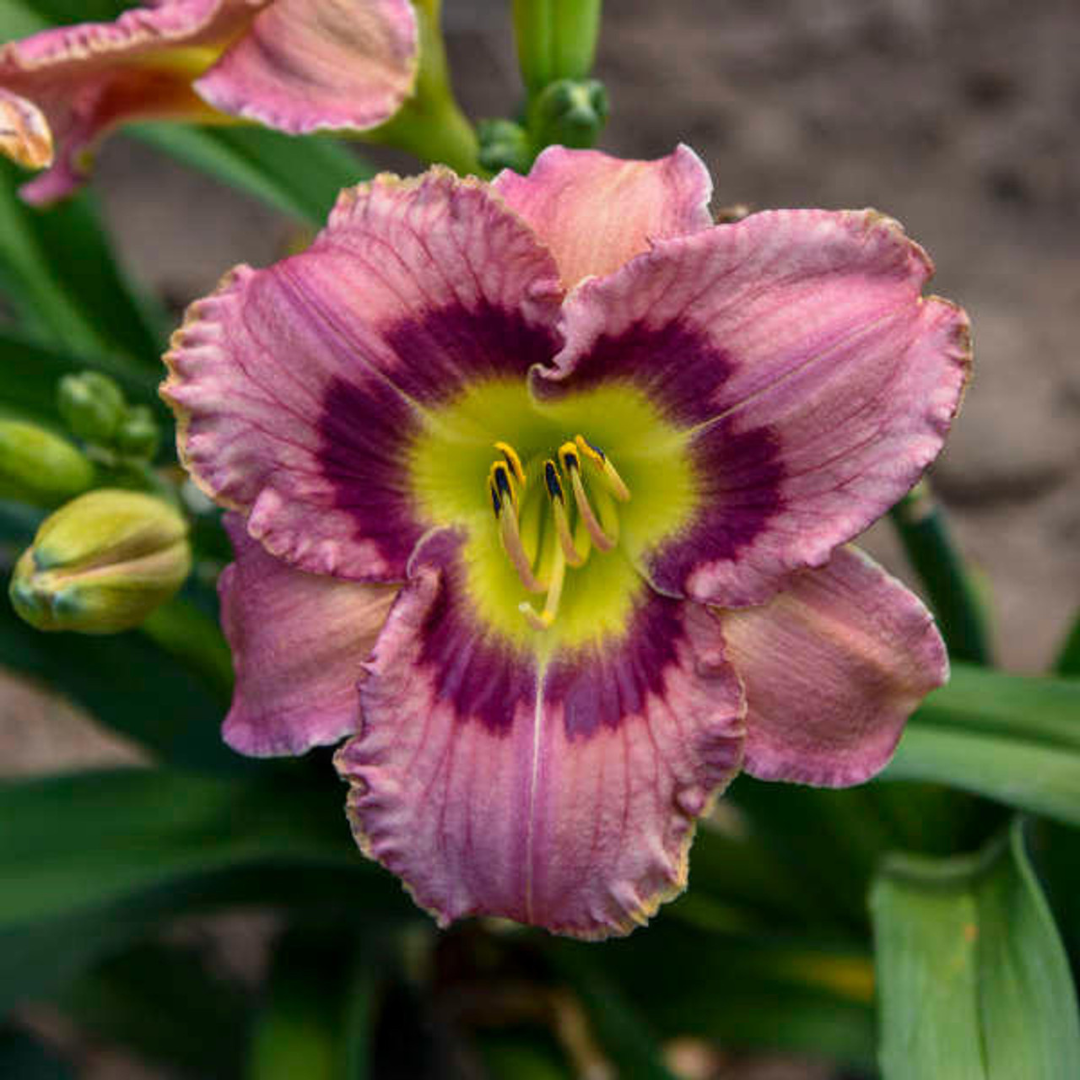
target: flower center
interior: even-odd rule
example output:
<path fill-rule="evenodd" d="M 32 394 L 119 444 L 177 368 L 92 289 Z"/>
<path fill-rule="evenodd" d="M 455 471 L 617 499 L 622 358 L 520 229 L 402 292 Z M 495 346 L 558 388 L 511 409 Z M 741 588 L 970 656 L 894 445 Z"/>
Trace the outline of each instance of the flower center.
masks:
<path fill-rule="evenodd" d="M 605 453 L 578 433 L 572 441 L 564 442 L 552 456 L 537 456 L 524 464 L 512 444 L 499 440 L 493 445 L 500 455 L 489 467 L 487 485 L 502 547 L 527 592 L 547 594 L 541 611 L 530 601 L 521 602 L 518 609 L 531 627 L 541 631 L 551 626 L 557 617 L 567 569 L 583 567 L 593 548 L 604 554 L 616 546 L 619 536 L 618 504 L 629 501 L 631 492 Z"/>

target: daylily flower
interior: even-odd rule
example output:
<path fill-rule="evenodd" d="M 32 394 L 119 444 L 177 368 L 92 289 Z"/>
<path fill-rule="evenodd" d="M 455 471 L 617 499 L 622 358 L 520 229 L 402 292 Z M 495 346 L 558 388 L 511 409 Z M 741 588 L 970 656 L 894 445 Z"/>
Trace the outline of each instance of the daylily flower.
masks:
<path fill-rule="evenodd" d="M 367 129 L 385 122 L 410 94 L 417 69 L 417 25 L 409 0 L 149 0 L 147 6 L 124 12 L 113 23 L 87 23 L 43 31 L 0 49 L 0 152 L 30 168 L 51 167 L 21 191 L 29 202 L 46 203 L 70 194 L 85 180 L 90 158 L 100 139 L 117 125 L 136 120 L 181 120 L 197 123 L 229 122 L 231 118 L 253 121 L 297 135 L 323 129 Z"/>
<path fill-rule="evenodd" d="M 347 809 L 360 848 L 396 873 L 440 922 L 485 912 L 587 938 L 627 932 L 684 887 L 693 826 L 736 772 L 835 787 L 863 782 L 885 765 L 916 702 L 946 678 L 947 656 L 928 611 L 903 586 L 846 544 L 910 488 L 937 453 L 958 404 L 970 361 L 966 316 L 951 303 L 919 295 L 932 266 L 896 223 L 876 213 L 789 209 L 714 227 L 706 210 L 712 184 L 697 156 L 683 147 L 658 162 L 620 161 L 593 151 L 545 150 L 527 178 L 505 171 L 489 185 L 434 169 L 413 181 L 384 176 L 346 192 L 310 250 L 263 270 L 237 267 L 211 296 L 195 303 L 173 341 L 164 393 L 179 415 L 181 455 L 199 484 L 228 508 L 237 559 L 222 581 L 225 623 L 239 678 L 224 737 L 242 753 L 291 754 L 348 737 L 335 762 L 351 786 Z"/>

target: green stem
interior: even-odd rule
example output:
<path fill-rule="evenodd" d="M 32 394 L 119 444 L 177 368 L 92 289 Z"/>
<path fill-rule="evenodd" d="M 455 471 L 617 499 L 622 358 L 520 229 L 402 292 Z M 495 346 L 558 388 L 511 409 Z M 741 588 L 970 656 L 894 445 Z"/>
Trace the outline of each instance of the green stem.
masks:
<path fill-rule="evenodd" d="M 440 26 L 441 0 L 416 0 L 415 5 L 420 34 L 420 66 L 413 95 L 386 124 L 357 136 L 361 141 L 392 146 L 409 152 L 426 161 L 446 164 L 460 174 L 485 175 L 478 161 L 478 143 L 475 131 L 454 99 Z"/>
<path fill-rule="evenodd" d="M 140 630 L 159 646 L 205 679 L 206 683 L 226 702 L 230 697 L 233 681 L 231 652 L 215 621 L 190 602 L 178 597 L 161 606 L 141 625 Z"/>
<path fill-rule="evenodd" d="M 1065 676 L 1080 676 L 1080 615 L 1078 615 L 1068 635 L 1055 663 L 1053 670 L 1057 674 Z"/>
<path fill-rule="evenodd" d="M 928 482 L 923 480 L 893 508 L 891 516 L 907 555 L 923 583 L 952 657 L 987 666 L 993 663 L 982 600 L 951 534 L 944 510 L 933 497 Z"/>

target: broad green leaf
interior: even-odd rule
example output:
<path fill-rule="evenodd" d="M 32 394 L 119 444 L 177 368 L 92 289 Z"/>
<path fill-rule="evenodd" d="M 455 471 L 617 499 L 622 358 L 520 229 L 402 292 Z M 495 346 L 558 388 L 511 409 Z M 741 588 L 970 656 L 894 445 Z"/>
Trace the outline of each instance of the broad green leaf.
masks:
<path fill-rule="evenodd" d="M 10 41 L 33 34 L 49 25 L 49 19 L 34 10 L 32 6 L 24 0 L 0 0 L 0 41 Z"/>
<path fill-rule="evenodd" d="M 1017 807 L 1080 825 L 1080 682 L 1064 679 L 1024 677 L 983 670 L 970 665 L 956 665 L 950 684 L 931 695 L 909 723 L 894 760 L 883 775 L 883 779 L 907 779 L 943 783 Z"/>
<path fill-rule="evenodd" d="M 54 999 L 55 1006 L 91 1037 L 133 1049 L 139 1056 L 205 1080 L 237 1080 L 241 1072 L 244 1033 L 251 1015 L 250 993 L 211 970 L 205 950 L 189 945 L 143 942 L 103 961 L 62 991 Z"/>
<path fill-rule="evenodd" d="M 589 1002 L 600 1001 L 598 1008 L 604 1011 L 607 1002 L 592 995 L 590 984 L 581 980 L 597 967 L 592 976 L 615 985 L 654 1039 L 664 1040 L 689 1034 L 741 1048 L 767 1048 L 826 1055 L 857 1066 L 873 1061 L 872 967 L 864 949 L 848 940 L 805 933 L 722 934 L 683 924 L 666 911 L 644 931 L 600 946 L 560 943 L 554 948 L 558 969 Z"/>
<path fill-rule="evenodd" d="M 137 297 L 116 263 L 107 236 L 100 225 L 91 195 L 85 191 L 45 211 L 27 206 L 17 197 L 16 188 L 28 178 L 9 162 L 0 160 L 0 286 L 23 324 L 43 341 L 83 354 L 117 353 L 132 362 L 156 369 L 164 341 L 165 317 L 144 298 Z"/>
<path fill-rule="evenodd" d="M 0 1075 L 11 1080 L 75 1080 L 76 1073 L 73 1067 L 31 1035 L 12 1026 L 0 1026 Z"/>
<path fill-rule="evenodd" d="M 1080 1075 L 1080 1023 L 1068 961 L 1045 900 L 1025 853 L 1022 824 L 1018 819 L 1005 837 L 990 844 L 977 856 L 937 860 L 897 855 L 886 861 L 871 893 L 882 1029 L 881 1062 L 885 1080 L 923 1080 L 927 1077 L 948 1077 L 952 1080 L 1056 1080 Z"/>
<path fill-rule="evenodd" d="M 373 176 L 373 169 L 343 144 L 326 136 L 294 137 L 266 129 L 243 127 L 202 128 L 175 124 L 145 124 L 132 126 L 129 131 L 144 141 L 287 214 L 321 227 L 341 190 Z"/>
<path fill-rule="evenodd" d="M 382 952 L 378 943 L 355 939 L 345 927 L 297 926 L 277 943 L 264 1009 L 256 1017 L 245 1075 L 250 1080 L 290 1080 L 301 1075 L 307 1080 L 365 1080 L 370 1074 Z"/>
<path fill-rule="evenodd" d="M 288 865 L 337 868 L 368 867 L 353 845 L 341 807 L 341 792 L 329 764 L 325 762 L 326 790 L 303 786 L 281 769 L 260 777 L 224 779 L 161 770 L 133 769 L 0 783 L 0 928 L 83 911 L 197 875 L 276 862 Z"/>

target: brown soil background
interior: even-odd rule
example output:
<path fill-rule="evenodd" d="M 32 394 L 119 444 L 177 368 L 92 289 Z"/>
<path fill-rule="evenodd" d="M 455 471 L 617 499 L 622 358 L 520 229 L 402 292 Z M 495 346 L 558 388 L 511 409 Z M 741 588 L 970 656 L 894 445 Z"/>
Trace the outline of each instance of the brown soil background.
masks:
<path fill-rule="evenodd" d="M 596 74 L 608 85 L 613 116 L 600 146 L 622 156 L 658 156 L 682 140 L 701 153 L 717 181 L 716 205 L 874 207 L 893 215 L 929 250 L 939 268 L 933 290 L 964 305 L 973 319 L 977 373 L 947 451 L 933 472 L 938 492 L 951 511 L 960 543 L 989 584 L 998 655 L 1011 670 L 1038 671 L 1048 666 L 1080 603 L 1080 146 L 1080 11 L 1073 0 L 951 0 L 947 5 L 930 0 L 609 0 Z M 137 144 L 115 139 L 103 152 L 96 182 L 127 267 L 179 307 L 207 290 L 235 262 L 270 263 L 296 237 L 294 224 Z M 473 117 L 512 114 L 520 94 L 506 0 L 445 0 L 446 31 L 459 98 Z M 124 756 L 113 741 L 97 737 L 73 711 L 6 680 L 0 698 L 0 773 L 78 767 Z M 877 526 L 865 542 L 895 573 L 911 578 L 887 526 Z M 754 1077 L 808 1076 L 761 1064 Z M 114 1062 L 93 1074 L 102 1079 L 129 1075 Z M 404 158 L 371 157 L 408 169 Z"/>

